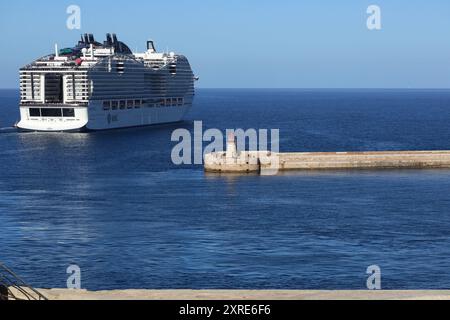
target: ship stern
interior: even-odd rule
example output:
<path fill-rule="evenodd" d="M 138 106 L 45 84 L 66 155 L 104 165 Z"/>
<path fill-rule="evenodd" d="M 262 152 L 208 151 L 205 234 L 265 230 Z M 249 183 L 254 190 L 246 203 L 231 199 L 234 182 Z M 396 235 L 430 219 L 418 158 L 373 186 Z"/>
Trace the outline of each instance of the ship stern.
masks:
<path fill-rule="evenodd" d="M 82 131 L 86 126 L 88 122 L 88 108 L 84 106 L 68 106 L 64 105 L 58 106 L 52 106 L 44 105 L 46 106 L 32 105 L 20 105 L 20 120 L 16 125 L 18 129 L 26 131 L 42 131 L 51 132 L 74 131 Z"/>

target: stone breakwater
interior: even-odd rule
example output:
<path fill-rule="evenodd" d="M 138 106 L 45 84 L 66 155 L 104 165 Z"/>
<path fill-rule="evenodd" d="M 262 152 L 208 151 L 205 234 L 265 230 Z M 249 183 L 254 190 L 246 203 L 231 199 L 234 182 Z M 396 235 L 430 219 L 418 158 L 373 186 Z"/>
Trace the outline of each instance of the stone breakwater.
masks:
<path fill-rule="evenodd" d="M 239 172 L 243 173 L 248 172 L 275 173 L 281 170 L 315 170 L 360 169 L 393 169 L 410 168 L 417 169 L 440 168 L 450 168 L 450 151 L 387 151 L 365 152 L 307 152 L 277 153 L 266 151 L 245 151 L 239 152 L 226 150 L 226 152 L 216 152 L 205 155 L 204 164 L 205 170 L 209 172 Z"/>

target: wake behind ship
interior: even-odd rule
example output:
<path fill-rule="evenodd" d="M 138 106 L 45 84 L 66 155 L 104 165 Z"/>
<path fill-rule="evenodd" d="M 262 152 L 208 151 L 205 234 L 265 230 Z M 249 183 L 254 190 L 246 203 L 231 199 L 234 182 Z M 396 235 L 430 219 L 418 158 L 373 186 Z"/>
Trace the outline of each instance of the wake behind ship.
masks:
<path fill-rule="evenodd" d="M 59 50 L 55 45 L 55 53 L 39 59 L 20 69 L 20 120 L 16 126 L 21 129 L 36 131 L 69 131 L 100 130 L 167 123 L 181 121 L 191 107 L 194 95 L 194 76 L 187 58 L 173 53 L 157 53 L 152 40 L 147 42 L 147 51 L 143 53 L 132 53 L 128 46 L 117 40 L 116 34 L 108 34 L 103 44 L 97 42 L 92 34 L 84 34 L 75 47 Z"/>

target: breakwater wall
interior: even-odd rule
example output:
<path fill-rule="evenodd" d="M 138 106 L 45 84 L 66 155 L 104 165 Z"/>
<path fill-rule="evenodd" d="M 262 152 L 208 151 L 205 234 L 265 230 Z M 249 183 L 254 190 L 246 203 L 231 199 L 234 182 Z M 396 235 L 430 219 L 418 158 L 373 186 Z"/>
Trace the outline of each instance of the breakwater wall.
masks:
<path fill-rule="evenodd" d="M 237 151 L 235 137 L 231 136 L 227 143 L 227 150 L 224 152 L 214 152 L 205 155 L 204 162 L 205 170 L 211 172 L 277 172 L 281 170 L 320 170 L 326 169 L 330 170 L 341 169 L 359 169 L 418 168 L 450 168 L 450 151 L 380 151 L 358 152 L 297 152 L 285 153 L 265 151 Z"/>
<path fill-rule="evenodd" d="M 257 151 L 246 151 L 237 153 L 231 157 L 227 157 L 226 152 L 220 153 L 213 153 L 205 155 L 205 170 L 213 172 L 251 172 L 269 170 L 309 170 L 332 169 L 366 169 L 399 168 L 450 168 L 450 151 L 388 151 L 366 152 L 306 152 L 284 153 L 277 153 Z"/>

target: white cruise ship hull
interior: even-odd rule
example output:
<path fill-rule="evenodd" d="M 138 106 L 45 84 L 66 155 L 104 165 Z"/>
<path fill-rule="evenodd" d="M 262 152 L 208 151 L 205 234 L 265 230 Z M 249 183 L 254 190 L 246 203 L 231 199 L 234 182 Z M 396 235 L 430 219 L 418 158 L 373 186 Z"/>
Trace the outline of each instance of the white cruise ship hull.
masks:
<path fill-rule="evenodd" d="M 85 126 L 87 130 L 103 130 L 132 127 L 137 126 L 145 126 L 177 122 L 181 121 L 192 106 L 185 104 L 181 106 L 167 106 L 151 107 L 143 106 L 137 109 L 137 108 L 121 110 L 103 110 L 101 106 L 91 107 L 89 113 L 89 120 Z"/>
<path fill-rule="evenodd" d="M 61 116 L 53 117 L 42 116 L 36 117 L 30 116 L 30 107 L 20 107 L 21 119 L 17 124 L 17 128 L 27 131 L 40 131 L 53 132 L 94 131 L 143 126 L 155 125 L 182 121 L 184 117 L 192 106 L 188 104 L 173 106 L 142 106 L 138 108 L 111 110 L 103 110 L 101 102 L 91 102 L 88 107 L 74 107 L 73 117 L 65 117 L 62 111 Z M 40 107 L 41 110 L 45 108 Z"/>

